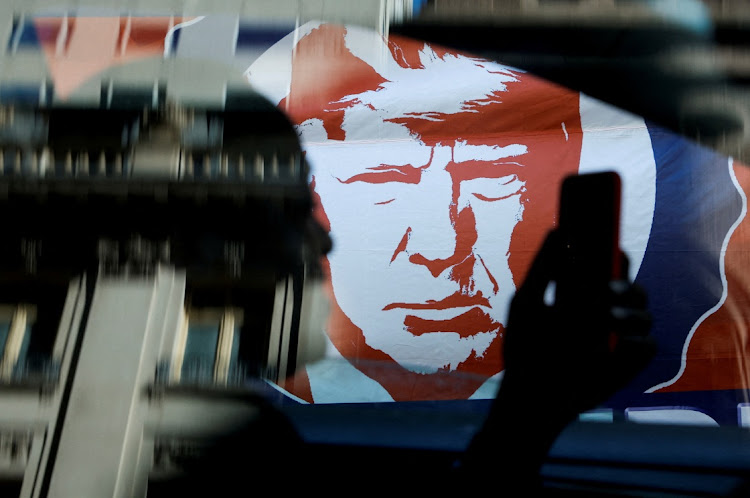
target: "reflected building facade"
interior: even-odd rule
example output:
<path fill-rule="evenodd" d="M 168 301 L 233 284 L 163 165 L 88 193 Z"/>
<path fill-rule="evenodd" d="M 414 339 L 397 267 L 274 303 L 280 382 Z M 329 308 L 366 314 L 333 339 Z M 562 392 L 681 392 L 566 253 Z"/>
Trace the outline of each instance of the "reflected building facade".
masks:
<path fill-rule="evenodd" d="M 267 389 L 263 378 L 282 379 L 321 352 L 325 300 L 318 289 L 318 260 L 331 243 L 312 219 L 307 167 L 295 131 L 282 113 L 248 88 L 241 70 L 299 22 L 322 15 L 343 22 L 362 22 L 384 33 L 389 23 L 411 14 L 411 2 L 272 2 L 254 1 L 181 10 L 159 18 L 137 17 L 173 7 L 173 2 L 152 2 L 131 16 L 92 18 L 95 5 L 65 15 L 42 3 L 6 2 L 0 10 L 9 21 L 0 28 L 3 72 L 0 92 L 0 203 L 6 215 L 0 260 L 0 493 L 4 496 L 167 496 L 186 459 L 194 458 L 207 443 L 257 415 L 251 399 Z M 222 15 L 237 28 L 234 32 L 208 22 L 186 35 L 177 29 L 200 15 Z M 94 72 L 75 64 L 78 57 L 92 57 Z M 110 45 L 110 51 L 92 48 L 91 39 Z"/>

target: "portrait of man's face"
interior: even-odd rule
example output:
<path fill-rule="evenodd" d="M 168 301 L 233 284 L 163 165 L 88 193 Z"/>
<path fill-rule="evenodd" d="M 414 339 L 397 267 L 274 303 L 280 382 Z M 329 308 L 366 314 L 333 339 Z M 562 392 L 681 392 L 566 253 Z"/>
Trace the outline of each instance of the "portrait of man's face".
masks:
<path fill-rule="evenodd" d="M 344 149 L 325 150 L 325 145 L 311 154 L 316 161 L 327 160 L 315 176 L 315 190 L 319 195 L 339 253 L 331 255 L 330 264 L 332 282 L 337 303 L 354 324 L 360 324 L 367 345 L 385 353 L 405 368 L 426 373 L 455 369 L 472 357 L 481 358 L 501 333 L 504 318 L 494 310 L 504 310 L 516 289 L 508 258 L 512 233 L 523 215 L 522 195 L 526 184 L 522 171 L 526 146 L 518 143 L 503 145 L 473 144 L 464 140 L 445 141 L 430 145 L 411 139 L 386 150 L 363 145 L 355 156 Z"/>
<path fill-rule="evenodd" d="M 560 180 L 577 169 L 580 156 L 581 136 L 577 94 L 556 87 L 508 67 L 404 39 L 382 40 L 373 48 L 371 35 L 361 39 L 355 30 L 323 25 L 301 38 L 295 48 L 291 89 L 280 105 L 295 121 L 312 169 L 312 187 L 319 204 L 316 214 L 330 231 L 335 247 L 327 258 L 334 311 L 326 331 L 338 352 L 366 371 L 367 360 L 395 362 L 404 371 L 424 378 L 465 371 L 484 379 L 501 371 L 501 346 L 508 305 L 546 231 L 553 226 Z"/>

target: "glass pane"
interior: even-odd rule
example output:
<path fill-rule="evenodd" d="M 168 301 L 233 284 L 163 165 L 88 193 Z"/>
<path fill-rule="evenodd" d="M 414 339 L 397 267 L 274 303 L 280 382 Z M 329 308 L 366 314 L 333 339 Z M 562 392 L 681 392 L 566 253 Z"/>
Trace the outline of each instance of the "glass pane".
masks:
<path fill-rule="evenodd" d="M 9 335 L 10 322 L 4 320 L 0 322 L 0 358 L 4 354 L 5 346 L 7 341 L 8 333 Z"/>
<path fill-rule="evenodd" d="M 29 320 L 26 325 L 23 339 L 19 353 L 18 360 L 19 363 L 25 361 L 28 355 L 28 353 L 30 342 L 33 323 Z"/>
<path fill-rule="evenodd" d="M 20 380 L 27 379 L 33 370 L 34 368 L 34 360 L 30 361 L 29 354 L 29 348 L 31 340 L 31 331 L 33 323 L 30 319 L 26 324 L 22 342 L 14 369 L 14 377 Z"/>
<path fill-rule="evenodd" d="M 229 378 L 232 379 L 241 380 L 241 375 L 239 361 L 240 335 L 240 325 L 235 325 L 233 332 L 233 334 L 231 350 L 229 366 Z"/>
<path fill-rule="evenodd" d="M 188 328 L 184 357 L 182 367 L 182 379 L 189 382 L 200 381 L 211 381 L 213 377 L 213 370 L 217 347 L 219 331 L 219 323 L 218 320 L 214 323 L 191 323 Z"/>

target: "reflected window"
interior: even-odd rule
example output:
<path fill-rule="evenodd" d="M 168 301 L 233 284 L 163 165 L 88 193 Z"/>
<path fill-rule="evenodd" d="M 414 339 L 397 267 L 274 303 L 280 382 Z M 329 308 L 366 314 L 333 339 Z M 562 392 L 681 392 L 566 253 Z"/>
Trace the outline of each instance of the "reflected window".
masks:
<path fill-rule="evenodd" d="M 229 372 L 234 372 L 238 371 L 239 365 L 239 353 L 241 332 L 241 328 L 240 324 L 235 323 L 233 328 L 232 335 L 233 337 L 231 347 L 229 365 Z"/>
<path fill-rule="evenodd" d="M 31 332 L 36 320 L 36 307 L 28 304 L 19 304 L 14 306 L 0 306 L 0 353 L 0 381 L 8 382 L 14 379 L 22 379 L 26 377 L 30 367 L 29 354 L 31 339 Z"/>
<path fill-rule="evenodd" d="M 189 319 L 182 366 L 182 379 L 187 380 L 211 379 L 213 375 L 214 362 L 216 355 L 220 326 L 220 318 L 209 317 L 200 319 L 194 316 Z"/>
<path fill-rule="evenodd" d="M 184 384 L 216 383 L 220 384 L 235 383 L 245 377 L 238 371 L 242 368 L 239 359 L 240 335 L 243 319 L 243 311 L 233 308 L 203 308 L 190 310 L 185 313 L 185 321 L 176 348 L 172 371 L 172 380 Z"/>
<path fill-rule="evenodd" d="M 4 353 L 10 329 L 12 314 L 12 308 L 8 307 L 0 307 L 0 358 L 2 358 Z"/>

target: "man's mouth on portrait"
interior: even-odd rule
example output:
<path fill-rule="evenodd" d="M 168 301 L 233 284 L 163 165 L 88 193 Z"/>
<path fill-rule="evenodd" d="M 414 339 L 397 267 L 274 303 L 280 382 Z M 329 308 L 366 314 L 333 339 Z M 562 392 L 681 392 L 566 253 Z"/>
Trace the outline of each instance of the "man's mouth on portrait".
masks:
<path fill-rule="evenodd" d="M 404 324 L 407 331 L 416 336 L 431 333 L 457 333 L 461 338 L 470 337 L 480 333 L 498 331 L 502 328 L 502 324 L 498 322 L 490 316 L 489 312 L 492 308 L 488 299 L 480 294 L 474 295 L 468 295 L 457 293 L 438 301 L 431 300 L 421 303 L 392 303 L 383 308 L 383 311 L 399 309 L 406 310 L 413 310 L 415 314 L 407 314 L 404 319 Z"/>

